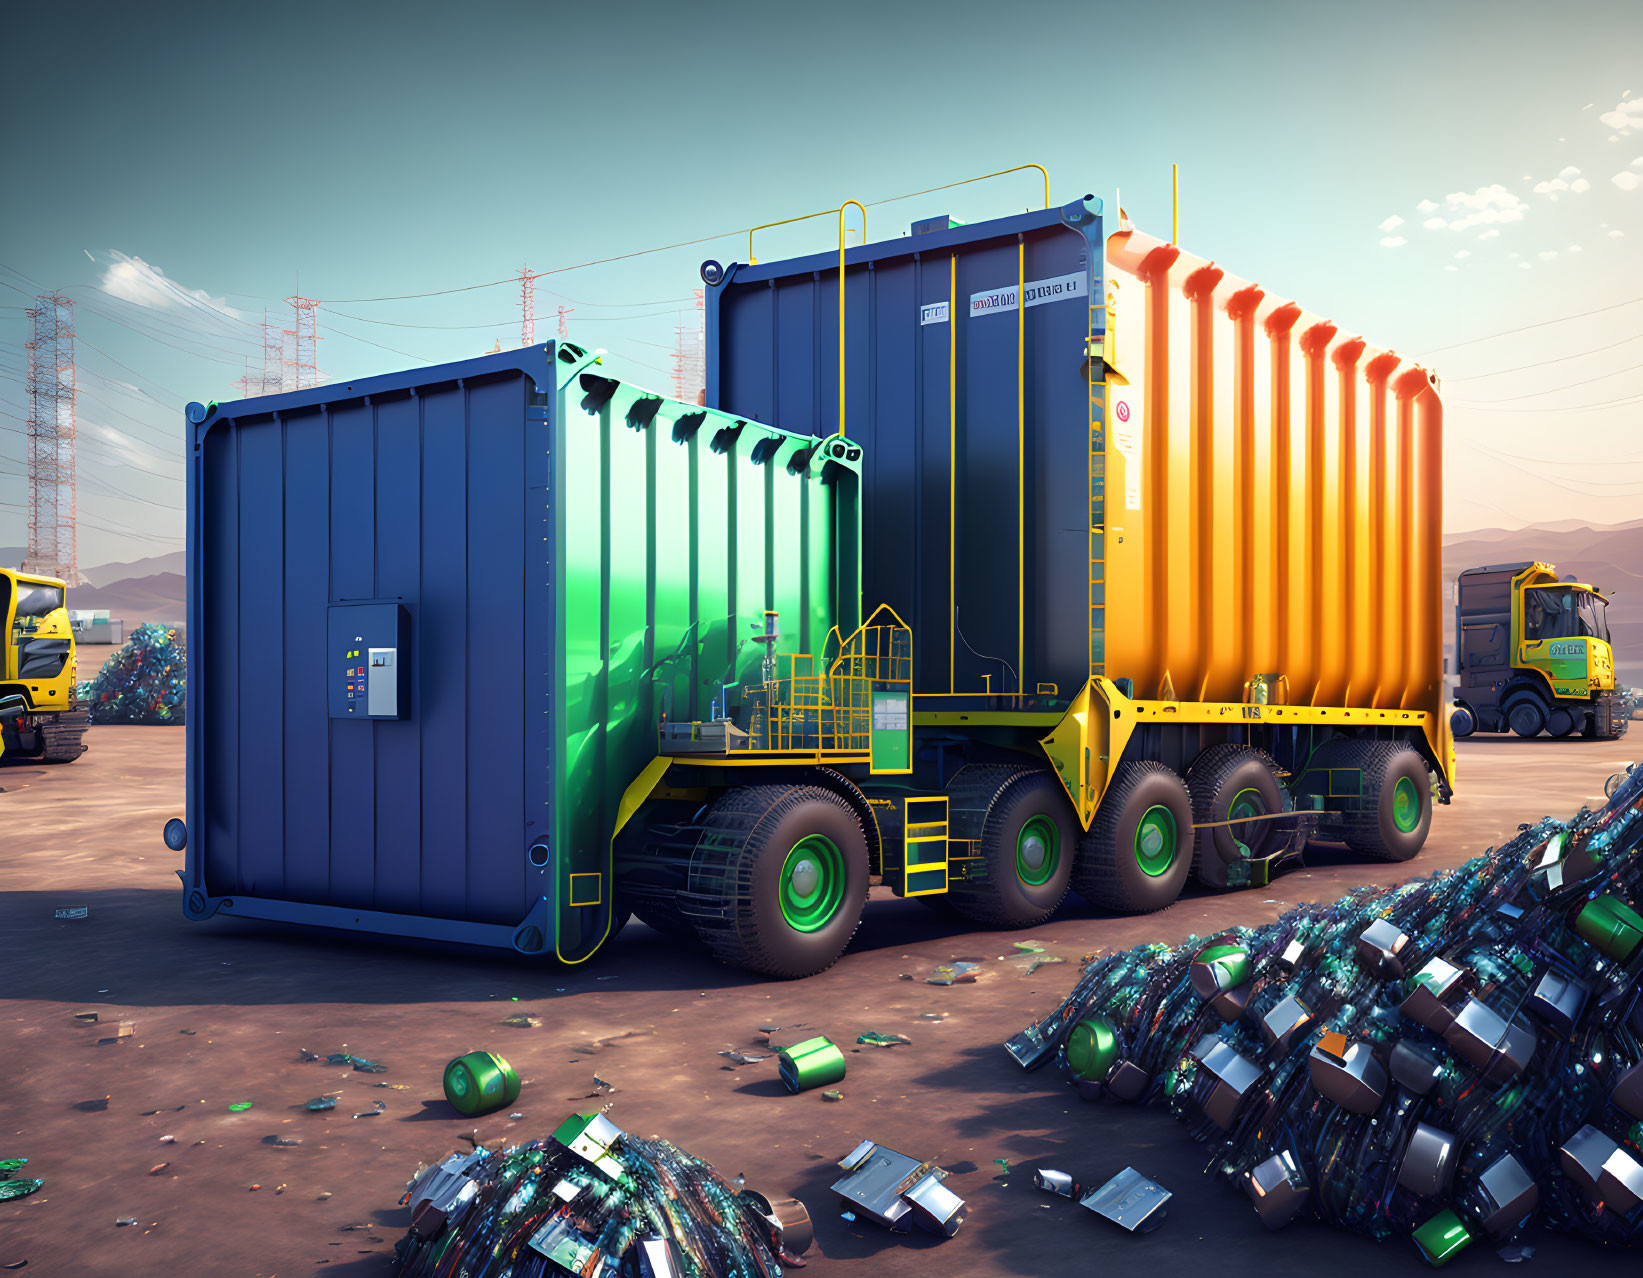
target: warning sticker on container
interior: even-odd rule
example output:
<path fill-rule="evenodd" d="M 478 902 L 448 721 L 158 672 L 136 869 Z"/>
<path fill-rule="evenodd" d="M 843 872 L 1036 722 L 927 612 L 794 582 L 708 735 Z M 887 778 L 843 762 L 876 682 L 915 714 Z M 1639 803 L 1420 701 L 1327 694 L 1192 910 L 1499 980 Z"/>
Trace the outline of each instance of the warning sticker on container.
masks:
<path fill-rule="evenodd" d="M 1043 304 L 1087 296 L 1088 277 L 1086 272 L 1077 272 L 1064 276 L 1027 282 L 1025 306 L 1031 307 Z M 998 312 L 1008 312 L 1017 310 L 1018 286 L 1010 286 L 971 295 L 969 310 L 970 317 L 975 318 Z"/>
<path fill-rule="evenodd" d="M 1125 509 L 1134 511 L 1141 507 L 1142 456 L 1143 452 L 1142 417 L 1143 406 L 1141 388 L 1136 385 L 1117 386 L 1108 383 L 1108 433 L 1113 445 L 1124 460 Z"/>
<path fill-rule="evenodd" d="M 948 322 L 950 315 L 950 303 L 945 301 L 921 306 L 921 325 L 939 324 Z"/>

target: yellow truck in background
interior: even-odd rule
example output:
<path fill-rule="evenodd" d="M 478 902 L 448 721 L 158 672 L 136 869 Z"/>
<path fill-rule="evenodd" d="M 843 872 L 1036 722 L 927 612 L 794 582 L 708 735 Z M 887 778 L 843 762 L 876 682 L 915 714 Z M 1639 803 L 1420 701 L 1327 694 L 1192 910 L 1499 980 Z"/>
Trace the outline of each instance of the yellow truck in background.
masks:
<path fill-rule="evenodd" d="M 89 711 L 78 703 L 76 646 L 66 605 L 67 584 L 63 581 L 0 568 L 0 755 L 13 762 L 21 758 L 50 763 L 72 762 L 87 750 L 84 739 L 89 723 Z"/>
<path fill-rule="evenodd" d="M 1463 571 L 1457 579 L 1457 687 L 1451 726 L 1455 738 L 1478 732 L 1511 732 L 1530 739 L 1545 732 L 1554 737 L 1619 738 L 1628 728 L 1626 696 L 1616 684 L 1614 658 L 1606 617 L 1607 600 L 1594 585 L 1560 579 L 1554 565 L 1536 561 L 1478 567 Z"/>

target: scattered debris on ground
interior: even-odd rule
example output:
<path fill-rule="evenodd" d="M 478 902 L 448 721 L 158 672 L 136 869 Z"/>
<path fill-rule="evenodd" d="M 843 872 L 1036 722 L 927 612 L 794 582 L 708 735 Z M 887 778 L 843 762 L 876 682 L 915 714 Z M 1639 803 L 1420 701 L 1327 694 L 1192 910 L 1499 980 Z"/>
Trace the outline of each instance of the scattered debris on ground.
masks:
<path fill-rule="evenodd" d="M 521 1084 L 518 1074 L 505 1058 L 493 1052 L 475 1051 L 450 1061 L 444 1069 L 443 1088 L 447 1101 L 464 1116 L 475 1117 L 509 1106 L 520 1097 Z"/>
<path fill-rule="evenodd" d="M 34 1193 L 43 1187 L 45 1181 L 38 1179 L 18 1178 L 15 1174 L 28 1164 L 29 1159 L 25 1157 L 0 1160 L 0 1202 L 20 1199 Z"/>
<path fill-rule="evenodd" d="M 790 1091 L 797 1093 L 830 1085 L 844 1079 L 846 1071 L 846 1062 L 840 1049 L 824 1034 L 787 1047 L 778 1054 L 778 1068 L 781 1081 Z"/>
<path fill-rule="evenodd" d="M 982 964 L 971 961 L 956 961 L 950 964 L 938 965 L 926 980 L 927 984 L 942 986 L 975 983 Z"/>
<path fill-rule="evenodd" d="M 852 1221 L 863 1216 L 882 1227 L 897 1232 L 907 1232 L 915 1223 L 927 1231 L 949 1237 L 957 1233 L 967 1214 L 967 1204 L 942 1183 L 947 1174 L 931 1161 L 923 1162 L 864 1139 L 837 1164 L 848 1174 L 830 1187 L 843 1199 L 845 1219 Z"/>

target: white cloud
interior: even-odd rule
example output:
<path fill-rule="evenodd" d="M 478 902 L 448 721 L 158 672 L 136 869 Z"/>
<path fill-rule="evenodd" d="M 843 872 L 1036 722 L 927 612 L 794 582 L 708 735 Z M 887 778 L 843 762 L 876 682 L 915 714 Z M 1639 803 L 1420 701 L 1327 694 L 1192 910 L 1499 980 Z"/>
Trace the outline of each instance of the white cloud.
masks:
<path fill-rule="evenodd" d="M 1641 169 L 1643 169 L 1643 156 L 1640 156 L 1631 161 L 1631 167 Z"/>
<path fill-rule="evenodd" d="M 1635 173 L 1624 170 L 1612 176 L 1611 180 L 1615 186 L 1624 191 L 1636 190 L 1643 182 Z"/>
<path fill-rule="evenodd" d="M 1471 256 L 1470 250 L 1463 249 L 1456 252 L 1453 256 L 1458 260 L 1464 259 Z"/>
<path fill-rule="evenodd" d="M 1600 114 L 1599 119 L 1603 124 L 1623 136 L 1628 135 L 1631 130 L 1643 130 L 1643 98 L 1629 100 L 1629 96 L 1624 96 L 1613 110 Z"/>
<path fill-rule="evenodd" d="M 1559 171 L 1557 177 L 1567 180 L 1577 177 L 1581 174 L 1581 170 L 1577 166 L 1570 165 Z"/>
<path fill-rule="evenodd" d="M 1551 261 L 1557 258 L 1558 254 L 1557 250 L 1543 250 L 1538 253 L 1538 257 L 1543 261 Z"/>
<path fill-rule="evenodd" d="M 1417 206 L 1417 210 L 1424 215 L 1428 215 L 1435 212 L 1440 206 L 1437 202 L 1429 200 L 1421 200 Z"/>
<path fill-rule="evenodd" d="M 1405 223 L 1405 219 L 1394 213 L 1379 224 L 1378 229 L 1384 233 L 1389 233 Z"/>
<path fill-rule="evenodd" d="M 1451 272 L 1458 271 L 1459 268 L 1451 264 L 1449 265 L 1445 265 L 1444 270 Z"/>
<path fill-rule="evenodd" d="M 238 317 L 222 298 L 213 298 L 203 290 L 188 288 L 169 278 L 161 268 L 151 265 L 139 257 L 128 256 L 117 251 L 112 254 L 112 262 L 105 269 L 101 287 L 107 292 L 128 302 L 155 309 L 186 309 L 194 302 L 229 316 Z"/>
<path fill-rule="evenodd" d="M 1398 235 L 1383 236 L 1379 242 L 1382 247 L 1391 248 L 1397 248 L 1403 246 L 1408 242 L 1405 236 Z"/>
<path fill-rule="evenodd" d="M 1609 238 L 1613 239 L 1624 238 L 1624 232 L 1617 228 L 1608 230 L 1608 234 Z"/>
<path fill-rule="evenodd" d="M 1557 197 L 1556 192 L 1569 190 L 1569 184 L 1561 178 L 1555 178 L 1550 180 L 1544 180 L 1538 183 L 1532 188 L 1535 194 L 1548 195 L 1555 201 Z"/>
<path fill-rule="evenodd" d="M 1476 226 L 1513 223 L 1523 220 L 1528 207 L 1519 197 L 1497 182 L 1470 192 L 1454 192 L 1445 197 L 1445 210 L 1448 215 L 1445 224 L 1451 231 L 1464 231 Z M 1426 225 L 1431 226 L 1437 219 L 1430 219 Z"/>
<path fill-rule="evenodd" d="M 1501 233 L 1498 228 L 1491 228 L 1480 233 L 1477 238 L 1482 241 L 1498 238 Z"/>
<path fill-rule="evenodd" d="M 1520 268 L 1527 270 L 1532 269 L 1531 265 L 1527 262 L 1520 261 L 1518 264 Z"/>
<path fill-rule="evenodd" d="M 1567 253 L 1574 254 L 1584 251 L 1581 245 L 1570 245 L 1566 250 Z"/>
<path fill-rule="evenodd" d="M 1441 216 L 1435 216 L 1426 219 L 1423 223 L 1423 227 L 1430 230 L 1435 229 L 1444 229 L 1447 225 L 1446 219 Z"/>
<path fill-rule="evenodd" d="M 1582 176 L 1573 180 L 1570 185 L 1571 192 L 1577 194 L 1584 193 L 1590 189 L 1590 182 Z"/>

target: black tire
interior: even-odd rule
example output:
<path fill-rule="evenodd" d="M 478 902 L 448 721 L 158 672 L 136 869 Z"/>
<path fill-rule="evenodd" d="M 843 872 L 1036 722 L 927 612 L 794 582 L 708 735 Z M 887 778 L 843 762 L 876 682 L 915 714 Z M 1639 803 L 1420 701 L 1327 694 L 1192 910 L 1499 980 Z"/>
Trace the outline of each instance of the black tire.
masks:
<path fill-rule="evenodd" d="M 1451 715 L 1450 723 L 1452 736 L 1458 740 L 1471 736 L 1477 728 L 1477 719 L 1471 708 L 1463 704 L 1457 704 Z"/>
<path fill-rule="evenodd" d="M 836 962 L 857 930 L 870 885 L 866 839 L 858 816 L 846 800 L 829 790 L 813 786 L 757 785 L 730 790 L 714 804 L 702 822 L 702 834 L 689 865 L 689 915 L 702 942 L 721 962 L 769 976 L 790 979 L 817 974 Z M 818 883 L 837 883 L 837 894 L 825 893 L 817 908 L 818 924 L 804 931 L 784 914 L 780 887 L 787 858 L 814 837 L 821 861 L 836 861 L 836 868 L 822 870 Z"/>
<path fill-rule="evenodd" d="M 987 805 L 976 852 L 984 861 L 986 877 L 953 884 L 945 897 L 955 912 L 972 922 L 999 929 L 1015 929 L 1036 926 L 1051 918 L 1069 891 L 1079 832 L 1073 809 L 1060 783 L 1047 770 L 1018 773 L 996 790 Z"/>
<path fill-rule="evenodd" d="M 1545 719 L 1545 730 L 1551 737 L 1559 739 L 1570 737 L 1583 722 L 1586 716 L 1583 710 L 1573 710 L 1563 705 L 1554 705 L 1547 713 Z"/>
<path fill-rule="evenodd" d="M 1275 822 L 1259 821 L 1241 829 L 1221 824 L 1229 820 L 1235 803 L 1252 805 L 1261 815 L 1283 812 L 1284 799 L 1276 762 L 1262 750 L 1229 741 L 1208 748 L 1193 762 L 1187 777 L 1195 826 L 1209 826 L 1195 830 L 1192 869 L 1199 882 L 1211 887 L 1226 887 L 1225 867 L 1244 858 L 1237 845 L 1241 834 L 1252 859 L 1265 855 L 1278 835 Z"/>
<path fill-rule="evenodd" d="M 1526 739 L 1538 736 L 1545 727 L 1545 710 L 1539 698 L 1533 694 L 1522 694 L 1507 706 L 1505 714 L 1507 726 L 1517 735 Z"/>
<path fill-rule="evenodd" d="M 1178 898 L 1190 870 L 1193 833 L 1191 797 L 1185 782 L 1171 769 L 1157 761 L 1123 763 L 1101 801 L 1088 836 L 1080 843 L 1073 873 L 1073 887 L 1094 905 L 1122 913 L 1149 913 L 1165 908 Z M 1175 828 L 1173 855 L 1161 873 L 1150 873 L 1143 865 L 1137 837 L 1142 819 L 1156 808 L 1164 809 Z"/>
<path fill-rule="evenodd" d="M 1411 747 L 1400 742 L 1342 741 L 1340 756 L 1333 766 L 1361 768 L 1362 784 L 1360 797 L 1340 801 L 1344 818 L 1344 842 L 1355 852 L 1383 861 L 1404 862 L 1418 854 L 1426 839 L 1432 819 L 1430 776 L 1424 759 Z M 1413 820 L 1403 815 L 1410 794 L 1415 805 Z"/>

